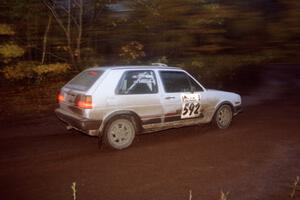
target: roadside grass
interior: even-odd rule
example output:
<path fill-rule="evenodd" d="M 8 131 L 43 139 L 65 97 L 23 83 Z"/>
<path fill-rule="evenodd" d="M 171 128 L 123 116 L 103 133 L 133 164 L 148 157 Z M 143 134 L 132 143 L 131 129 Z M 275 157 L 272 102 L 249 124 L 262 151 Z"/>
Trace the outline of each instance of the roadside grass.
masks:
<path fill-rule="evenodd" d="M 289 195 L 290 199 L 299 199 L 300 195 L 298 195 L 300 192 L 300 177 L 298 176 L 297 175 L 291 186 L 292 190 L 290 194 Z M 229 200 L 229 194 L 231 194 L 227 191 L 228 192 L 224 192 L 222 189 L 220 192 L 219 200 Z M 189 199 L 187 200 L 192 200 L 192 190 L 189 190 Z"/>
<path fill-rule="evenodd" d="M 73 182 L 71 186 L 73 200 L 76 200 L 77 199 L 77 195 L 76 182 Z"/>
<path fill-rule="evenodd" d="M 229 194 L 229 192 L 225 192 L 222 190 L 221 189 L 219 200 L 229 200 L 228 196 Z"/>
<path fill-rule="evenodd" d="M 299 196 L 296 195 L 298 191 L 299 193 L 300 191 L 300 180 L 299 176 L 297 176 L 294 181 L 292 185 L 292 191 L 289 196 L 291 199 L 295 199 Z M 72 198 L 73 200 L 77 200 L 77 193 L 76 182 L 72 182 L 71 188 L 72 192 Z M 220 195 L 218 199 L 219 200 L 229 200 L 229 194 L 231 193 L 227 192 L 229 191 L 225 192 L 222 190 L 220 191 Z M 189 190 L 189 193 L 188 200 L 193 200 L 192 190 Z"/>
<path fill-rule="evenodd" d="M 299 183 L 300 179 L 299 181 L 299 176 L 297 176 L 294 181 L 292 185 L 292 190 L 290 194 L 290 198 L 295 199 L 296 197 L 296 193 L 300 191 L 300 181 Z"/>
<path fill-rule="evenodd" d="M 219 199 L 217 200 L 229 200 L 228 196 L 229 194 L 229 192 L 225 192 L 222 190 L 221 189 Z M 192 200 L 192 190 L 189 190 L 189 200 Z"/>

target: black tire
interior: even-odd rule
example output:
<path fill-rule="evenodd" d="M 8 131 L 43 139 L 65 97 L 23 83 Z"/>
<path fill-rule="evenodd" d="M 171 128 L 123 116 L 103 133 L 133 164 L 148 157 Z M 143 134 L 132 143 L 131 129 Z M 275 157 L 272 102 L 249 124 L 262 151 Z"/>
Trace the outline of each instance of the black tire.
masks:
<path fill-rule="evenodd" d="M 116 149 L 120 150 L 128 147 L 132 144 L 136 134 L 137 130 L 135 124 L 130 116 L 122 116 L 114 118 L 113 119 L 109 121 L 105 129 L 105 136 L 106 144 L 115 149 Z"/>
<path fill-rule="evenodd" d="M 231 106 L 227 104 L 224 104 L 219 107 L 214 116 L 214 122 L 215 126 L 216 126 L 221 129 L 225 129 L 229 127 L 232 121 L 233 115 L 232 107 Z"/>

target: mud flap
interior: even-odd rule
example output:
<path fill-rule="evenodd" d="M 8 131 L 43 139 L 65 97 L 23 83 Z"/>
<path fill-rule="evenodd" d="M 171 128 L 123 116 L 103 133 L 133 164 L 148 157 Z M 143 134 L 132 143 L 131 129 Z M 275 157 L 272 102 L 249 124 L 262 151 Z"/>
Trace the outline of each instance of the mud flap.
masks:
<path fill-rule="evenodd" d="M 104 149 L 105 143 L 104 134 L 103 133 L 99 133 L 98 138 L 98 148 L 99 150 L 103 150 Z"/>

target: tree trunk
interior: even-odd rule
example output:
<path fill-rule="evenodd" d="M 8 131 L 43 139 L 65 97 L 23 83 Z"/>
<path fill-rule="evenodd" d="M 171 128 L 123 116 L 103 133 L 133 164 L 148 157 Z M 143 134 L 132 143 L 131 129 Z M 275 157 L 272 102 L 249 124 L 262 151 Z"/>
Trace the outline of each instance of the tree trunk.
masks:
<path fill-rule="evenodd" d="M 83 9 L 83 1 L 81 0 L 79 0 L 78 7 L 79 5 L 79 19 L 78 32 L 78 36 L 76 42 L 76 49 L 75 54 L 76 52 L 77 63 L 80 63 L 81 59 L 81 47 L 82 31 L 82 27 L 83 23 L 82 25 Z"/>
<path fill-rule="evenodd" d="M 75 62 L 74 54 L 72 46 L 71 31 L 71 0 L 68 0 L 68 9 L 67 24 L 66 33 L 67 41 L 68 51 L 70 56 L 71 62 L 74 68 L 77 69 L 76 60 Z"/>
<path fill-rule="evenodd" d="M 43 47 L 42 58 L 41 62 L 43 65 L 45 61 L 46 49 L 47 45 L 48 33 L 49 32 L 52 21 L 53 16 L 51 15 L 49 15 L 48 21 L 45 31 L 43 39 Z"/>
<path fill-rule="evenodd" d="M 70 61 L 72 65 L 75 70 L 78 70 L 77 62 L 77 55 L 79 52 L 79 59 L 80 57 L 81 42 L 82 34 L 82 28 L 83 6 L 83 1 L 81 0 L 78 2 L 74 0 L 67 0 L 67 8 L 62 7 L 57 7 L 57 5 L 51 3 L 52 1 L 47 0 L 43 0 L 44 5 L 48 8 L 56 21 L 62 29 L 66 37 L 67 45 L 67 51 L 70 57 Z M 75 38 L 76 43 L 74 45 L 74 41 L 72 37 L 72 33 L 71 29 L 73 30 L 72 24 L 72 20 L 73 20 L 73 24 L 77 27 L 78 35 L 76 39 Z M 80 9 L 78 23 L 76 17 L 72 16 L 72 7 L 77 7 Z M 67 15 L 64 16 L 60 15 L 56 9 L 60 8 L 63 13 Z M 63 21 L 66 20 L 66 22 Z"/>

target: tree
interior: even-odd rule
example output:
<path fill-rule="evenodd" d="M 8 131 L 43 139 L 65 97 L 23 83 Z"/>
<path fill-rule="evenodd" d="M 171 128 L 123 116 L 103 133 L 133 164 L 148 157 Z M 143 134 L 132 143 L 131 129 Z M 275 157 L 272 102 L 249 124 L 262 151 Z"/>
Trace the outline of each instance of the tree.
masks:
<path fill-rule="evenodd" d="M 168 0 L 164 1 L 154 0 L 136 0 L 130 4 L 132 11 L 129 15 L 128 19 L 121 28 L 119 26 L 117 31 L 122 31 L 123 37 L 127 36 L 129 40 L 133 40 L 130 38 L 138 38 L 138 41 L 144 44 L 147 55 L 157 57 L 165 56 L 170 57 L 183 57 L 196 55 L 200 53 L 215 53 L 226 49 L 230 43 L 226 37 L 227 30 L 226 27 L 226 22 L 235 17 L 235 7 L 220 3 L 212 3 L 208 1 L 180 0 Z"/>
<path fill-rule="evenodd" d="M 65 3 L 61 1 L 55 0 L 52 1 L 48 0 L 43 0 L 44 5 L 47 7 L 62 30 L 66 38 L 67 44 L 67 50 L 69 54 L 72 65 L 76 68 L 78 63 L 80 62 L 81 56 L 81 45 L 83 26 L 83 0 L 69 0 Z"/>
<path fill-rule="evenodd" d="M 299 13 L 300 7 L 300 2 L 297 0 L 292 0 L 286 1 L 282 0 L 278 0 L 277 5 L 284 8 L 276 12 L 276 17 L 274 17 L 274 20 L 269 23 L 267 27 L 268 28 L 269 38 L 268 42 L 271 47 L 279 49 L 281 51 L 286 51 L 284 52 L 290 54 L 294 57 L 299 55 L 300 49 L 300 11 Z"/>
<path fill-rule="evenodd" d="M 43 40 L 43 49 L 41 62 L 43 65 L 45 61 L 46 51 L 47 45 L 48 35 L 52 22 L 52 20 L 53 16 L 51 15 L 49 15 L 48 20 L 47 26 L 46 26 L 44 35 Z"/>

